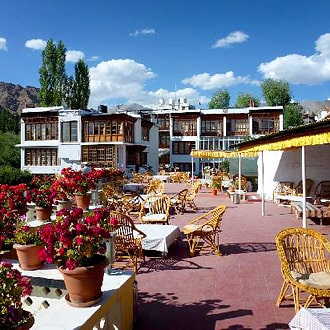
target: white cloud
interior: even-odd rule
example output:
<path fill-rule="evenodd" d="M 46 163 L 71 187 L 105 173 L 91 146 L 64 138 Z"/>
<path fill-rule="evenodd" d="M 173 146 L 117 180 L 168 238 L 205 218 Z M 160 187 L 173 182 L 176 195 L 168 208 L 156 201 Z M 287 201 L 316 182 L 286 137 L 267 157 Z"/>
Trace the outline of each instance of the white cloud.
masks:
<path fill-rule="evenodd" d="M 249 37 L 247 34 L 241 31 L 234 31 L 236 32 L 232 32 L 227 36 L 223 38 L 217 40 L 212 46 L 212 48 L 224 48 L 228 47 L 233 44 L 238 43 L 242 43 L 246 41 Z"/>
<path fill-rule="evenodd" d="M 66 52 L 66 61 L 69 62 L 76 63 L 79 59 L 83 59 L 85 56 L 83 52 L 74 50 L 70 50 Z"/>
<path fill-rule="evenodd" d="M 47 43 L 47 42 L 41 39 L 30 39 L 25 42 L 25 47 L 28 48 L 35 50 L 42 50 L 46 47 Z"/>
<path fill-rule="evenodd" d="M 330 80 L 330 32 L 322 35 L 317 39 L 315 48 L 317 52 L 309 57 L 307 56 L 296 54 L 290 54 L 282 57 L 278 57 L 272 61 L 260 64 L 258 70 L 263 74 L 265 78 L 277 79 L 283 79 L 290 83 L 295 84 L 317 85 Z"/>
<path fill-rule="evenodd" d="M 143 92 L 143 87 L 146 81 L 156 77 L 150 68 L 145 67 L 145 65 L 138 63 L 130 59 L 120 59 L 114 60 L 104 61 L 89 69 L 90 75 L 91 98 L 90 103 L 95 108 L 105 100 L 109 99 L 124 98 L 129 100 L 133 99 Z"/>
<path fill-rule="evenodd" d="M 5 38 L 1 37 L 0 38 L 0 50 L 7 50 L 5 51 L 9 50 L 7 48 L 7 42 Z"/>
<path fill-rule="evenodd" d="M 255 80 L 251 80 L 249 77 L 235 76 L 233 71 L 227 71 L 229 72 L 211 75 L 208 73 L 204 73 L 198 74 L 188 78 L 182 79 L 182 83 L 191 85 L 196 88 L 200 88 L 204 90 L 209 90 L 214 89 L 234 86 L 240 84 L 248 84 L 257 85 L 260 83 Z"/>
<path fill-rule="evenodd" d="M 136 37 L 137 36 L 142 35 L 155 34 L 155 29 L 149 28 L 144 28 L 142 29 L 138 29 L 131 33 L 130 32 L 130 36 Z"/>

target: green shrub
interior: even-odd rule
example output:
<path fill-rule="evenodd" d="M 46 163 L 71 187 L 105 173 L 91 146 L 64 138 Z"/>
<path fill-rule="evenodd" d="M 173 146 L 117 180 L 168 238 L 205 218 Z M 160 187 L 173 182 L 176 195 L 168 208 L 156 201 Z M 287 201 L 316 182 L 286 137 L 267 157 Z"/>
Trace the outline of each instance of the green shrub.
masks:
<path fill-rule="evenodd" d="M 16 185 L 20 183 L 25 183 L 29 185 L 31 181 L 32 177 L 32 173 L 26 170 L 22 171 L 19 169 L 14 168 L 9 166 L 4 166 L 0 167 L 0 184 L 3 184 Z"/>

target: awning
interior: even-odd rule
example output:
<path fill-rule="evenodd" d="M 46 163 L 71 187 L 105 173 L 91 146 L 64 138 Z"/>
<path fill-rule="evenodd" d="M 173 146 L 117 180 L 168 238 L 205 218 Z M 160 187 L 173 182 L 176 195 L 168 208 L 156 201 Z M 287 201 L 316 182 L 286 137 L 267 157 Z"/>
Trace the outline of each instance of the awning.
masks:
<path fill-rule="evenodd" d="M 330 120 L 324 120 L 318 122 L 289 129 L 255 139 L 243 142 L 237 145 L 238 151 L 248 152 L 250 151 L 255 152 L 268 150 L 273 151 L 298 148 L 306 146 L 321 145 L 330 143 Z"/>
<path fill-rule="evenodd" d="M 241 152 L 233 151 L 229 151 L 209 150 L 192 150 L 190 154 L 191 157 L 198 158 L 237 158 L 241 157 L 250 158 L 258 157 L 258 153 L 256 152 L 252 152 L 248 151 L 248 152 L 243 151 Z"/>

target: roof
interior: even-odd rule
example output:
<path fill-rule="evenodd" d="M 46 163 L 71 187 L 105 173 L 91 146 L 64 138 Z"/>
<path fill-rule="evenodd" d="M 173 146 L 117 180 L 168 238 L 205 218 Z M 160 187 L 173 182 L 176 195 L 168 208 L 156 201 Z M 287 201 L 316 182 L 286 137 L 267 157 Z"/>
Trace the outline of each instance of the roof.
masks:
<path fill-rule="evenodd" d="M 303 146 L 313 145 L 330 144 L 330 119 L 326 119 L 310 124 L 289 129 L 265 136 L 252 140 L 246 141 L 234 146 L 241 152 L 255 152 L 267 150 L 280 150 L 293 148 L 297 148 Z"/>

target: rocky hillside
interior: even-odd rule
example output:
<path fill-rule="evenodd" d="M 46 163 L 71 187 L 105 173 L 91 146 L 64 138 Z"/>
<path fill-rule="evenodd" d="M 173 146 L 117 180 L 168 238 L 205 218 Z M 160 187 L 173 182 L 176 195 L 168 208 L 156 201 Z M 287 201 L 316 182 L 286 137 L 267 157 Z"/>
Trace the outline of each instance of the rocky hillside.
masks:
<path fill-rule="evenodd" d="M 0 82 L 0 110 L 5 109 L 20 114 L 22 109 L 26 107 L 33 107 L 38 106 L 38 88 L 30 86 L 24 87 L 17 85 L 9 83 Z"/>

